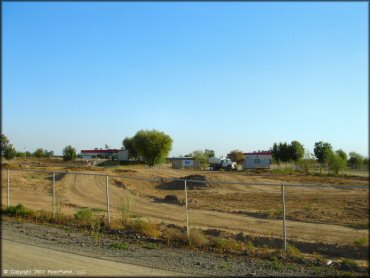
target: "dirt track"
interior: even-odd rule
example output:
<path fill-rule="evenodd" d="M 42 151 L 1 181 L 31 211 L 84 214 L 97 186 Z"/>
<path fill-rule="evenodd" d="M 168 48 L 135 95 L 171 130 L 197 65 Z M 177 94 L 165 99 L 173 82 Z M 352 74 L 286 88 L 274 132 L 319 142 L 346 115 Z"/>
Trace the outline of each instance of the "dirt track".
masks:
<path fill-rule="evenodd" d="M 281 196 L 280 187 L 255 185 L 231 184 L 221 184 L 225 182 L 272 183 L 277 184 L 304 181 L 311 183 L 362 185 L 368 183 L 366 179 L 357 178 L 349 179 L 295 176 L 253 176 L 242 173 L 234 173 L 164 169 L 124 168 L 107 170 L 107 174 L 111 174 L 128 177 L 126 178 L 110 178 L 110 195 L 111 215 L 119 219 L 124 202 L 130 202 L 129 212 L 154 222 L 166 222 L 184 226 L 186 222 L 184 206 L 154 201 L 172 193 L 184 202 L 185 196 L 183 190 L 157 190 L 158 182 L 129 179 L 129 177 L 142 178 L 178 178 L 193 174 L 203 174 L 210 184 L 206 189 L 188 191 L 189 207 L 189 222 L 191 227 L 221 229 L 237 233 L 242 231 L 254 236 L 263 235 L 282 238 L 282 222 L 279 218 L 281 211 Z M 364 225 L 368 220 L 369 207 L 368 200 L 368 188 L 360 189 L 286 188 L 287 210 L 287 229 L 289 238 L 303 241 L 342 244 L 352 244 L 355 239 L 368 237 L 368 229 L 365 225 L 362 229 L 350 227 L 357 224 Z M 106 178 L 99 176 L 68 175 L 57 176 L 57 199 L 58 211 L 71 214 L 84 207 L 89 207 L 101 214 L 106 214 Z M 52 192 L 50 174 L 14 172 L 11 178 L 11 204 L 22 203 L 29 208 L 51 210 Z M 6 202 L 5 182 L 3 180 L 3 203 Z"/>

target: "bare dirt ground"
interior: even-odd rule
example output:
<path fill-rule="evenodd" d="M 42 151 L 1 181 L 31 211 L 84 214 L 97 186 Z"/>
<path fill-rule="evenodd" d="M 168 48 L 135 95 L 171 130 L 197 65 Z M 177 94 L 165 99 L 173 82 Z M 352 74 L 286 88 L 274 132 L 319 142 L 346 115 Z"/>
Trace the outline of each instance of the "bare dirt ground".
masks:
<path fill-rule="evenodd" d="M 369 200 L 368 179 L 359 177 L 322 177 L 318 176 L 273 174 L 268 172 L 257 175 L 241 172 L 222 172 L 183 170 L 175 170 L 168 167 L 150 168 L 140 165 L 134 166 L 120 166 L 108 168 L 94 167 L 84 167 L 68 169 L 68 174 L 57 174 L 56 179 L 57 211 L 73 215 L 78 209 L 89 207 L 99 214 L 106 214 L 106 176 L 73 175 L 75 171 L 110 175 L 109 183 L 111 211 L 112 217 L 120 218 L 122 213 L 129 211 L 133 217 L 141 217 L 153 222 L 165 222 L 184 226 L 186 222 L 185 205 L 185 192 L 181 189 L 161 189 L 163 184 L 170 182 L 163 179 L 182 178 L 192 175 L 202 175 L 207 181 L 207 187 L 188 190 L 189 214 L 189 223 L 191 228 L 218 229 L 237 233 L 242 232 L 254 236 L 282 237 L 282 206 L 280 185 L 296 184 L 346 186 L 346 188 L 326 188 L 285 186 L 287 226 L 288 239 L 310 242 L 318 242 L 342 245 L 352 245 L 356 239 L 368 238 Z M 52 210 L 52 180 L 50 174 L 30 172 L 11 172 L 10 204 L 21 203 L 30 208 Z M 2 203 L 6 204 L 7 197 L 6 186 L 6 175 L 3 175 L 2 188 Z M 175 195 L 180 203 L 170 203 L 162 201 L 166 195 Z M 62 167 L 47 167 L 51 171 L 67 171 Z M 360 190 L 351 186 L 363 186 Z M 266 186 L 266 182 L 277 186 Z M 17 169 L 16 164 L 12 168 Z"/>

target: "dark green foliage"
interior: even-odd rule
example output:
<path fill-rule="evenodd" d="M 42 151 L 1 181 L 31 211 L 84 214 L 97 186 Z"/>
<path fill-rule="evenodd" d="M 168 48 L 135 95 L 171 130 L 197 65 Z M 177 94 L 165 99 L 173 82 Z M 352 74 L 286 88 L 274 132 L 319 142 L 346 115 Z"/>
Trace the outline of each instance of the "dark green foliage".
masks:
<path fill-rule="evenodd" d="M 77 158 L 77 154 L 76 149 L 75 149 L 71 146 L 70 145 L 66 146 L 63 150 L 63 160 L 68 161 L 72 161 L 76 159 Z"/>
<path fill-rule="evenodd" d="M 351 152 L 349 153 L 350 159 L 349 157 L 348 164 L 353 168 L 358 168 L 359 165 L 363 165 L 364 159 L 365 158 L 361 155 L 355 152 Z"/>
<path fill-rule="evenodd" d="M 45 151 L 41 148 L 40 148 L 36 149 L 36 151 L 34 152 L 34 156 L 37 157 L 44 157 L 45 153 Z"/>
<path fill-rule="evenodd" d="M 303 158 L 305 150 L 304 151 L 304 147 L 300 142 L 296 141 L 292 141 L 290 145 L 289 144 L 290 154 L 290 158 L 291 160 L 296 162 L 301 159 Z"/>
<path fill-rule="evenodd" d="M 84 209 L 82 209 L 78 211 L 74 214 L 75 219 L 89 223 L 92 221 L 92 210 L 88 208 Z"/>
<path fill-rule="evenodd" d="M 4 154 L 3 154 L 5 159 L 9 160 L 14 158 L 16 155 L 16 151 L 12 144 L 10 144 L 5 147 Z"/>
<path fill-rule="evenodd" d="M 8 214 L 18 216 L 25 216 L 29 215 L 30 211 L 21 204 L 17 204 L 16 206 L 10 206 L 5 209 L 5 212 Z"/>
<path fill-rule="evenodd" d="M 315 143 L 314 150 L 315 157 L 316 157 L 319 163 L 328 163 L 329 158 L 332 151 L 332 147 L 330 143 L 320 141 Z"/>
<path fill-rule="evenodd" d="M 1 143 L 0 147 L 1 155 L 4 155 L 5 150 L 9 143 L 9 139 L 4 135 L 2 134 L 0 138 Z"/>
<path fill-rule="evenodd" d="M 205 149 L 204 153 L 205 151 L 205 153 L 208 157 L 208 158 L 216 156 L 215 155 L 215 154 L 214 150 Z"/>
<path fill-rule="evenodd" d="M 138 157 L 138 153 L 135 147 L 134 142 L 134 137 L 126 137 L 123 141 L 122 143 L 125 149 L 128 150 L 129 154 L 129 158 L 136 159 L 137 161 Z"/>

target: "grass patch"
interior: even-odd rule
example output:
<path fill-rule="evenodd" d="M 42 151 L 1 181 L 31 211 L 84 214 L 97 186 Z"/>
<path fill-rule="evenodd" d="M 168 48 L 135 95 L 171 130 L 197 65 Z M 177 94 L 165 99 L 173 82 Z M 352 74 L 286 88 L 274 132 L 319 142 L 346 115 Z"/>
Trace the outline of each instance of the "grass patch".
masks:
<path fill-rule="evenodd" d="M 275 270 L 280 270 L 284 269 L 284 265 L 283 263 L 278 261 L 274 261 L 272 265 Z"/>
<path fill-rule="evenodd" d="M 353 241 L 354 245 L 359 246 L 364 246 L 364 247 L 369 245 L 368 238 L 366 237 L 362 237 L 364 238 L 359 238 Z"/>
<path fill-rule="evenodd" d="M 110 249 L 121 250 L 128 250 L 129 248 L 129 244 L 126 242 L 122 242 L 124 243 L 118 242 L 120 243 L 114 243 L 109 246 Z"/>
<path fill-rule="evenodd" d="M 150 250 L 155 249 L 159 249 L 159 246 L 155 243 L 145 243 L 143 246 L 143 248 L 148 249 L 152 249 Z"/>
<path fill-rule="evenodd" d="M 93 214 L 92 215 L 92 210 L 88 208 L 83 208 L 85 209 L 81 209 L 74 214 L 75 219 L 79 221 L 85 222 L 86 223 L 90 223 L 92 222 L 92 218 Z"/>
<path fill-rule="evenodd" d="M 301 251 L 297 248 L 294 246 L 290 244 L 287 244 L 287 250 L 288 254 L 289 254 L 295 257 L 301 257 L 302 255 Z"/>
<path fill-rule="evenodd" d="M 158 225 L 153 224 L 145 221 L 138 219 L 134 221 L 132 221 L 129 223 L 129 227 L 134 228 L 132 229 L 147 236 L 155 237 L 156 238 L 160 236 L 160 233 L 158 229 Z"/>

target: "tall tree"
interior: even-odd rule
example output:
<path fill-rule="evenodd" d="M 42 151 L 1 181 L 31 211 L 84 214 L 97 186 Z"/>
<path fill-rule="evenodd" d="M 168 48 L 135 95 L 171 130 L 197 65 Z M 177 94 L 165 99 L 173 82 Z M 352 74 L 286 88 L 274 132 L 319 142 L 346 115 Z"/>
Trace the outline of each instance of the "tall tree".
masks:
<path fill-rule="evenodd" d="M 286 164 L 286 170 L 287 168 L 287 164 L 291 159 L 291 153 L 289 145 L 285 142 L 279 144 L 279 154 L 280 160 Z"/>
<path fill-rule="evenodd" d="M 40 158 L 40 157 L 44 157 L 45 155 L 45 151 L 41 148 L 40 148 L 36 149 L 36 151 L 34 152 L 34 156 Z"/>
<path fill-rule="evenodd" d="M 298 161 L 299 160 L 303 158 L 305 150 L 304 151 L 304 147 L 300 142 L 296 141 L 292 141 L 290 145 L 289 144 L 290 154 L 290 159 L 297 163 Z"/>
<path fill-rule="evenodd" d="M 139 130 L 134 137 L 134 146 L 137 151 L 139 155 L 142 155 L 146 162 L 151 166 L 157 164 L 162 163 L 168 155 L 172 147 L 173 140 L 170 136 L 162 132 L 155 130 Z"/>
<path fill-rule="evenodd" d="M 199 161 L 199 163 L 202 169 L 206 169 L 208 167 L 209 163 L 209 158 L 208 154 L 204 152 L 201 150 L 195 150 L 197 151 L 193 151 L 192 156 L 195 160 Z"/>
<path fill-rule="evenodd" d="M 0 150 L 1 152 L 1 156 L 3 156 L 6 148 L 7 147 L 9 143 L 9 140 L 3 133 L 0 138 L 1 142 Z"/>
<path fill-rule="evenodd" d="M 280 145 L 276 143 L 274 143 L 272 149 L 271 148 L 272 155 L 274 159 L 277 163 L 278 164 L 280 164 L 280 148 L 279 150 Z"/>
<path fill-rule="evenodd" d="M 350 152 L 349 155 L 350 159 L 349 157 L 348 163 L 352 168 L 356 168 L 357 169 L 359 165 L 363 165 L 364 157 L 361 155 L 355 152 Z"/>
<path fill-rule="evenodd" d="M 317 160 L 320 164 L 320 174 L 322 171 L 321 164 L 324 163 L 327 165 L 330 157 L 333 151 L 330 143 L 319 141 L 320 142 L 316 142 L 314 146 L 314 153 Z"/>
<path fill-rule="evenodd" d="M 346 164 L 346 160 L 341 154 L 341 152 L 338 152 L 339 150 L 334 153 L 335 152 L 332 152 L 329 154 L 328 163 L 330 169 L 334 171 L 335 174 L 338 175 L 340 170 L 346 169 L 345 168 Z"/>
<path fill-rule="evenodd" d="M 68 161 L 72 161 L 76 159 L 77 157 L 77 152 L 75 148 L 74 148 L 70 145 L 66 146 L 63 150 L 63 160 Z"/>
<path fill-rule="evenodd" d="M 10 144 L 6 146 L 4 152 L 4 158 L 8 160 L 13 159 L 16 155 L 16 151 L 12 144 Z"/>
<path fill-rule="evenodd" d="M 215 155 L 215 154 L 214 150 L 205 149 L 204 153 L 210 158 L 210 157 L 214 157 Z"/>
<path fill-rule="evenodd" d="M 238 150 L 234 150 L 232 151 L 228 154 L 228 158 L 232 160 L 232 161 L 237 163 L 238 164 L 243 164 L 244 160 L 244 153 L 242 151 Z"/>
<path fill-rule="evenodd" d="M 138 158 L 138 153 L 134 145 L 134 137 L 126 137 L 123 141 L 122 143 L 125 149 L 128 150 L 129 156 L 131 158 L 137 160 Z"/>
<path fill-rule="evenodd" d="M 341 149 L 337 150 L 336 153 L 343 159 L 341 160 L 347 161 L 348 159 L 348 157 L 346 153 Z"/>

